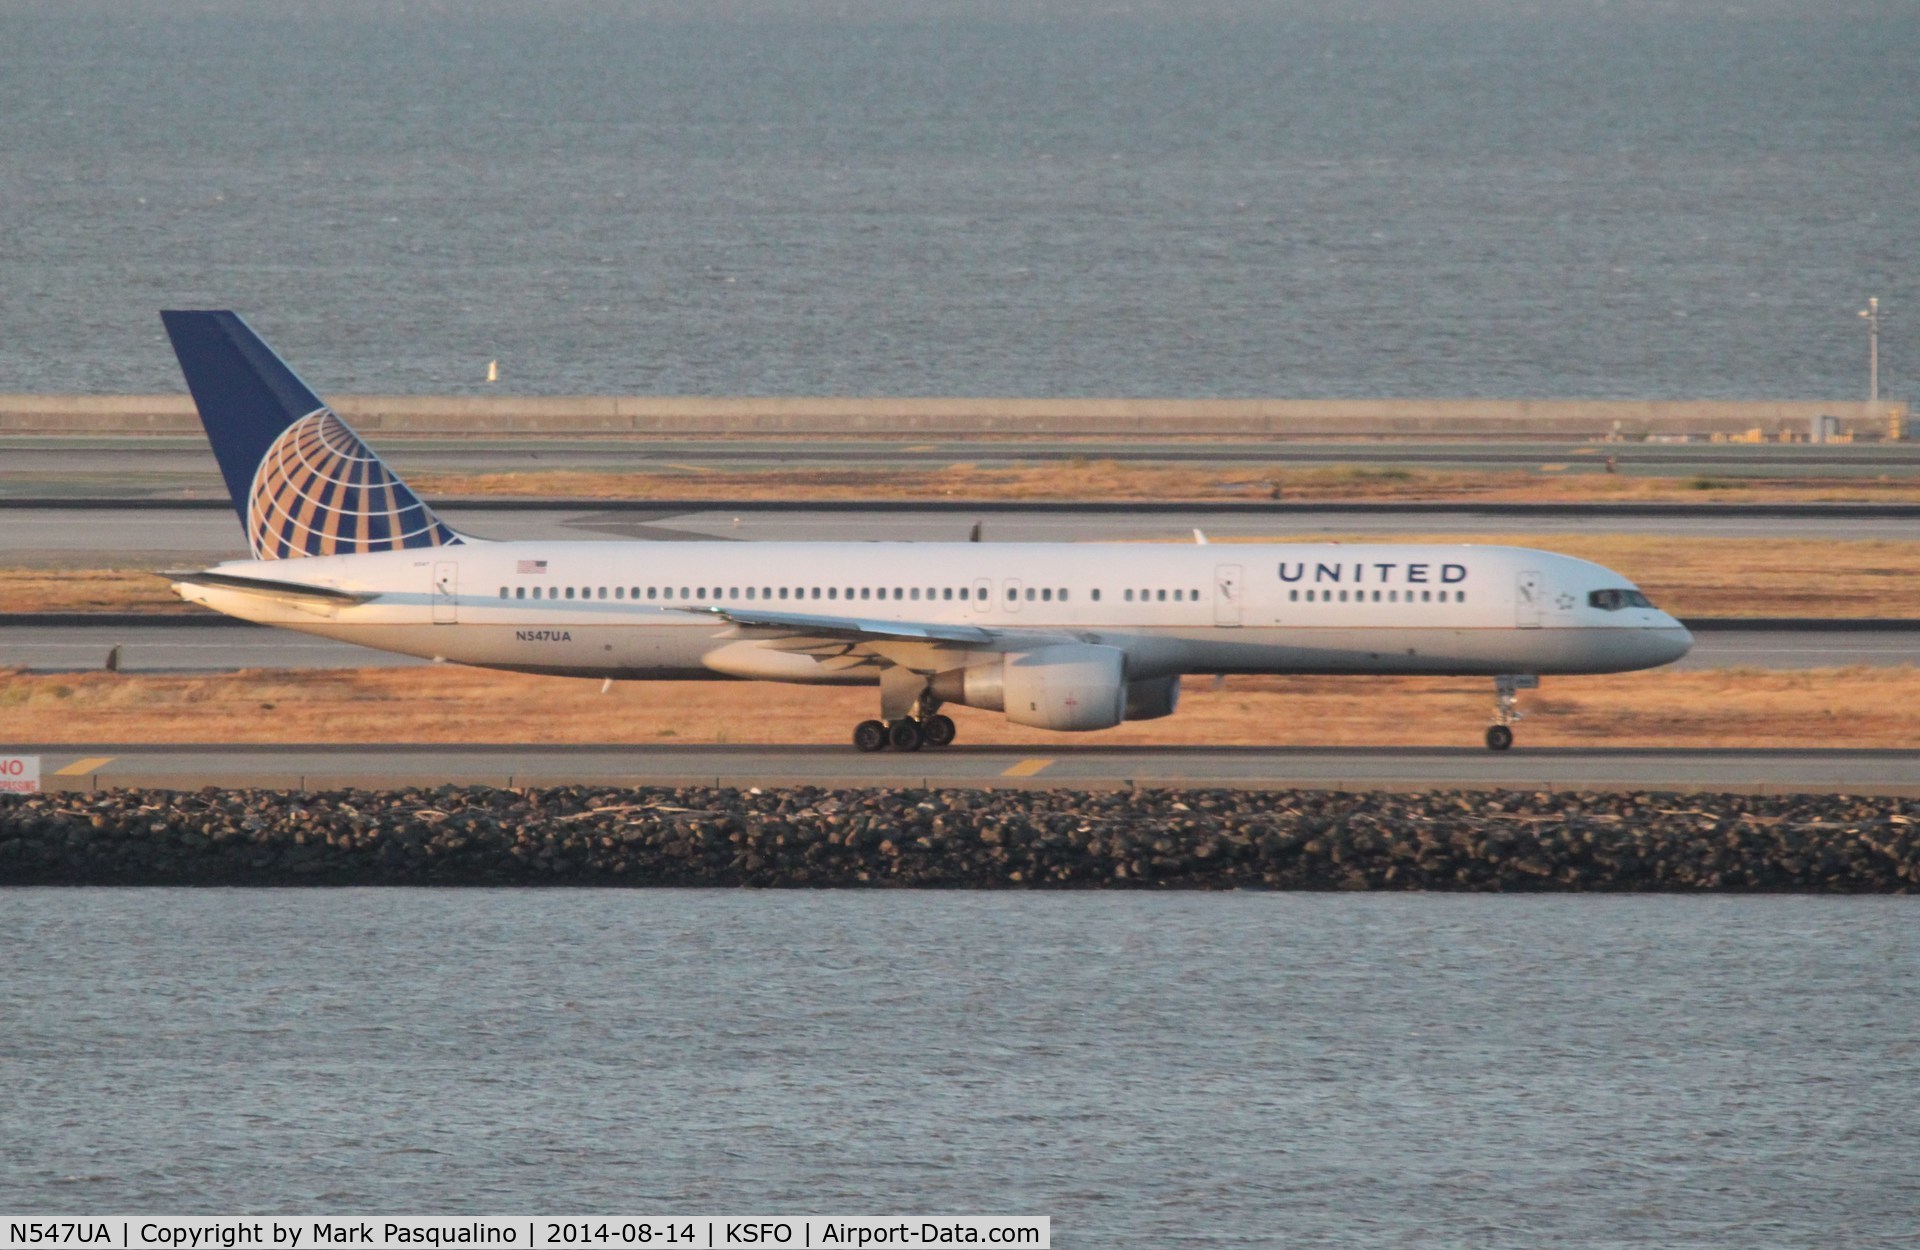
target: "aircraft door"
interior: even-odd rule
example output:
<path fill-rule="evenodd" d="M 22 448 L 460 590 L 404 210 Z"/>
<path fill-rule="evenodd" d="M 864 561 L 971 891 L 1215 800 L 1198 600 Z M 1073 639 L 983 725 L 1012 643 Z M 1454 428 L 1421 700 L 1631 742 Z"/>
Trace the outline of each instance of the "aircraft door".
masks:
<path fill-rule="evenodd" d="M 1235 627 L 1242 625 L 1242 565 L 1218 565 L 1215 571 L 1214 617 L 1216 626 Z"/>
<path fill-rule="evenodd" d="M 1517 573 L 1516 590 L 1516 625 L 1521 628 L 1537 628 L 1541 626 L 1542 600 L 1543 591 L 1541 575 L 1538 571 L 1528 570 Z"/>
<path fill-rule="evenodd" d="M 432 620 L 434 624 L 448 624 L 457 623 L 457 562 L 437 562 L 433 567 L 432 582 Z"/>
<path fill-rule="evenodd" d="M 1020 612 L 1020 597 L 1022 589 L 1022 583 L 1020 579 L 1006 579 L 1003 584 L 1004 590 L 1004 597 L 1003 606 L 1008 612 Z"/>
<path fill-rule="evenodd" d="M 991 602 L 993 590 L 992 580 L 982 578 L 975 581 L 973 587 L 973 602 L 974 610 L 978 613 L 985 614 L 991 610 Z"/>

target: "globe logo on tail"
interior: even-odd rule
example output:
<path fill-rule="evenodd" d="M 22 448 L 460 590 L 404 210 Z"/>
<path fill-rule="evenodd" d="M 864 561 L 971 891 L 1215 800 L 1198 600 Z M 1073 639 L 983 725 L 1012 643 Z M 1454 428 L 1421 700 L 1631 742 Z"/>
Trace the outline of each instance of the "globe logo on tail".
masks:
<path fill-rule="evenodd" d="M 458 544 L 461 540 L 387 468 L 350 427 L 330 410 L 323 407 L 294 422 L 277 437 L 259 464 L 248 497 L 247 528 L 253 555 L 261 560 L 437 547 Z"/>

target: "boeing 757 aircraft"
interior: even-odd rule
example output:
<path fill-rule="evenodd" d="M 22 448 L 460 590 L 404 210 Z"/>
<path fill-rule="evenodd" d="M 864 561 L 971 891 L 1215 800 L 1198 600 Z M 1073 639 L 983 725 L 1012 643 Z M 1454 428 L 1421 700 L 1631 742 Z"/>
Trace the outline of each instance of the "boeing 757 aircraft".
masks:
<path fill-rule="evenodd" d="M 1690 633 L 1619 575 L 1594 563 L 1526 548 L 1391 544 L 1140 545 L 1063 543 L 491 541 L 452 530 L 232 311 L 166 311 L 162 316 L 254 557 L 174 577 L 177 594 L 232 616 L 400 653 L 516 672 L 629 680 L 735 679 L 878 687 L 879 716 L 854 728 L 853 745 L 864 751 L 949 746 L 957 732 L 945 704 L 998 711 L 1017 724 L 1059 731 L 1091 731 L 1174 713 L 1183 674 L 1412 674 L 1490 677 L 1497 697 L 1485 745 L 1499 751 L 1512 745 L 1517 691 L 1543 675 L 1621 672 L 1666 664 L 1689 651 Z"/>

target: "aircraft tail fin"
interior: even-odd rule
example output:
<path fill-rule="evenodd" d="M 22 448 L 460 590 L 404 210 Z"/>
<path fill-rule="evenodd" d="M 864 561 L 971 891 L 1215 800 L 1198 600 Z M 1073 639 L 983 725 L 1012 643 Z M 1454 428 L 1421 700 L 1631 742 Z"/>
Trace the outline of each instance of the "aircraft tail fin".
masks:
<path fill-rule="evenodd" d="M 309 388 L 236 313 L 229 311 L 163 311 L 161 316 L 256 560 L 447 546 L 465 541 L 433 513 L 375 454 L 362 439 Z"/>

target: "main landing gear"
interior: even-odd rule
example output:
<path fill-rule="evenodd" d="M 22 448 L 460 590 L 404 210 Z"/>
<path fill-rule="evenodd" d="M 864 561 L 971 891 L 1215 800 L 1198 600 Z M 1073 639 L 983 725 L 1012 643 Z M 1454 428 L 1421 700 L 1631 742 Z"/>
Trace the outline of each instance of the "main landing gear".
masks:
<path fill-rule="evenodd" d="M 861 722 L 854 731 L 853 743 L 858 750 L 869 753 L 889 748 L 905 752 L 917 751 L 924 747 L 942 748 L 952 744 L 957 735 L 957 728 L 953 719 L 923 706 L 918 717 L 901 717 L 889 722 L 870 720 Z"/>
<path fill-rule="evenodd" d="M 1512 675 L 1496 676 L 1496 700 L 1492 723 L 1485 732 L 1485 743 L 1488 749 L 1503 752 L 1512 746 L 1514 739 L 1513 725 L 1523 718 L 1517 706 L 1517 692 L 1521 689 L 1536 689 L 1539 684 L 1538 676 Z"/>

